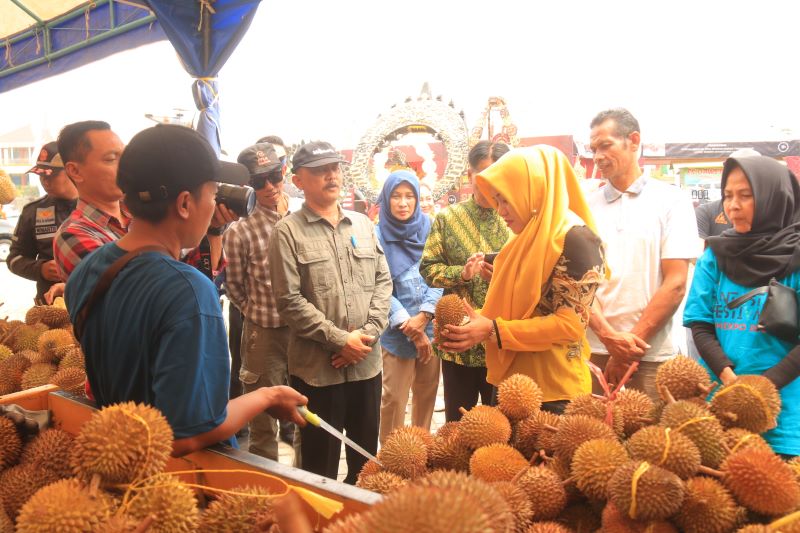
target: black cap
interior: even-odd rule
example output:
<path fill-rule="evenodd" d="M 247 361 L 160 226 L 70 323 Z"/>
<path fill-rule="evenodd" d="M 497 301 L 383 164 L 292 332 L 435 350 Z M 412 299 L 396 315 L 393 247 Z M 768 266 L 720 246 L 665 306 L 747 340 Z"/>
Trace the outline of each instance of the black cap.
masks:
<path fill-rule="evenodd" d="M 243 150 L 238 156 L 237 161 L 248 169 L 251 176 L 255 176 L 269 172 L 281 168 L 282 164 L 272 143 L 262 142 L 249 147 Z"/>
<path fill-rule="evenodd" d="M 295 172 L 301 167 L 317 167 L 326 165 L 332 163 L 341 163 L 346 162 L 338 151 L 329 143 L 319 141 L 305 144 L 298 148 L 292 159 L 293 172 Z"/>
<path fill-rule="evenodd" d="M 57 142 L 53 141 L 46 144 L 41 149 L 35 166 L 26 172 L 29 173 L 35 173 L 41 176 L 48 176 L 58 172 L 64 168 L 62 160 L 58 152 Z"/>
<path fill-rule="evenodd" d="M 214 181 L 238 185 L 246 185 L 250 179 L 246 167 L 239 164 L 220 161 L 210 144 L 195 130 L 184 126 L 159 124 L 142 131 L 134 136 L 124 150 L 120 159 L 117 178 L 117 184 L 126 195 L 137 194 L 140 200 L 145 201 L 174 198 L 181 192 L 193 190 L 208 181 Z"/>

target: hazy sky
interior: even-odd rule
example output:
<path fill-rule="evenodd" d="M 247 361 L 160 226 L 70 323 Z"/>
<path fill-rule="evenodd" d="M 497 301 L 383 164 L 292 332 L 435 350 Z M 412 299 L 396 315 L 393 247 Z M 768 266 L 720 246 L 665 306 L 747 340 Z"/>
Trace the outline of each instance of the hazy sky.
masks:
<path fill-rule="evenodd" d="M 591 117 L 604 107 L 627 106 L 640 120 L 644 142 L 763 140 L 800 136 L 800 38 L 800 2 L 795 1 L 565 1 L 493 1 L 409 0 L 401 2 L 264 0 L 248 33 L 220 75 L 223 147 L 232 155 L 261 136 L 279 133 L 288 143 L 311 138 L 330 140 L 340 148 L 352 148 L 378 115 L 407 96 L 416 96 L 424 82 L 464 111 L 471 129 L 490 95 L 504 96 L 522 136 L 569 134 L 585 139 Z M 143 113 L 166 114 L 175 106 L 193 110 L 189 76 L 183 71 L 170 44 L 163 42 L 120 54 L 77 70 L 0 95 L 0 134 L 30 122 L 37 128 L 56 132 L 66 122 L 91 118 L 109 120 L 125 141 L 149 123 Z"/>

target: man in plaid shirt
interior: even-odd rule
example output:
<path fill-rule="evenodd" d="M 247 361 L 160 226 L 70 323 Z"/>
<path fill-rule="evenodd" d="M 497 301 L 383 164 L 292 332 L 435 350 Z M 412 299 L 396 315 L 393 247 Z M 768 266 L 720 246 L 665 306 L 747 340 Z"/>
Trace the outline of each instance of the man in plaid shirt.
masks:
<path fill-rule="evenodd" d="M 117 184 L 117 169 L 120 156 L 124 148 L 122 141 L 110 128 L 108 123 L 101 121 L 84 121 L 67 125 L 61 131 L 58 138 L 58 148 L 68 175 L 78 188 L 79 196 L 77 207 L 59 229 L 53 243 L 54 258 L 62 280 L 66 280 L 77 265 L 87 255 L 104 244 L 118 240 L 127 233 L 130 220 L 130 215 L 121 203 L 123 195 Z M 216 265 L 222 261 L 221 231 L 214 230 L 235 218 L 225 207 L 218 205 L 208 236 L 211 265 Z M 198 268 L 204 261 L 197 247 L 183 261 Z M 57 296 L 63 293 L 63 283 L 54 285 L 45 297 L 50 302 Z M 215 273 L 217 269 L 211 267 L 210 273 Z"/>
<path fill-rule="evenodd" d="M 284 168 L 272 143 L 262 142 L 249 147 L 240 153 L 237 161 L 247 167 L 250 174 L 250 184 L 254 188 L 258 205 L 252 215 L 233 224 L 223 235 L 223 244 L 227 254 L 226 290 L 231 303 L 241 311 L 244 319 L 241 350 L 241 367 L 239 375 L 245 394 L 264 386 L 285 385 L 288 381 L 288 354 L 289 328 L 279 315 L 271 283 L 267 253 L 270 238 L 275 224 L 287 213 L 288 199 L 283 191 Z M 249 452 L 278 461 L 278 421 L 265 412 L 251 419 Z"/>

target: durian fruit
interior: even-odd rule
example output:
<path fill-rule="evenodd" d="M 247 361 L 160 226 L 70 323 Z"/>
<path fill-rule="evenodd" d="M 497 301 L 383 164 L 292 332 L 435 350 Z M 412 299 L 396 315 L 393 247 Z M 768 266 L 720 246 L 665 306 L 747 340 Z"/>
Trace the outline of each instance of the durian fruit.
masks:
<path fill-rule="evenodd" d="M 149 478 L 145 481 L 137 484 L 132 497 L 124 506 L 125 511 L 132 519 L 141 521 L 150 515 L 154 517 L 153 523 L 147 531 L 151 533 L 188 533 L 196 531 L 200 517 L 196 499 L 193 491 L 174 476 L 167 474 L 159 474 Z M 252 507 L 257 506 L 251 502 Z"/>
<path fill-rule="evenodd" d="M 47 326 L 40 323 L 30 325 L 23 325 L 18 328 L 12 338 L 13 342 L 12 348 L 17 352 L 24 350 L 38 351 L 38 339 L 41 334 L 48 330 Z"/>
<path fill-rule="evenodd" d="M 683 434 L 692 440 L 700 452 L 702 465 L 712 468 L 718 468 L 721 463 L 727 455 L 724 445 L 724 431 L 718 419 L 708 410 L 687 400 L 681 400 L 665 406 L 661 418 L 661 425 L 671 428 Z"/>
<path fill-rule="evenodd" d="M 787 464 L 793 472 L 800 485 L 800 456 L 791 459 Z"/>
<path fill-rule="evenodd" d="M 31 362 L 25 357 L 19 354 L 14 354 L 0 364 L 0 393 L 7 394 L 14 392 L 20 389 L 21 381 L 23 373 L 31 366 Z"/>
<path fill-rule="evenodd" d="M 498 408 L 482 405 L 477 405 L 468 411 L 462 410 L 462 417 L 459 423 L 459 429 L 460 437 L 467 447 L 474 449 L 494 443 L 507 443 L 511 436 L 511 426 L 507 417 L 500 412 Z"/>
<path fill-rule="evenodd" d="M 602 514 L 602 533 L 678 533 L 678 529 L 671 523 L 667 521 L 639 521 L 630 519 L 626 514 L 621 512 L 610 500 L 605 507 Z"/>
<path fill-rule="evenodd" d="M 273 500 L 270 496 L 270 492 L 266 488 L 255 486 L 257 487 L 236 487 L 230 491 L 236 494 L 224 494 L 210 504 L 201 517 L 199 531 L 210 533 L 226 533 L 236 531 L 258 531 L 255 527 L 258 516 L 264 514 L 273 515 Z"/>
<path fill-rule="evenodd" d="M 492 488 L 486 486 L 486 492 L 494 492 L 499 504 L 506 515 L 507 525 L 501 529 L 494 521 L 492 515 L 486 512 L 483 502 L 484 493 L 473 493 L 458 487 L 450 489 L 410 485 L 395 492 L 373 507 L 368 511 L 361 514 L 362 519 L 357 528 L 341 529 L 350 533 L 417 533 L 423 531 L 433 533 L 443 533 L 453 531 L 468 533 L 479 533 L 495 531 L 513 532 L 513 517 L 505 502 Z"/>
<path fill-rule="evenodd" d="M 682 479 L 688 479 L 696 474 L 701 465 L 700 453 L 697 447 L 689 438 L 677 431 L 661 426 L 649 426 L 638 431 L 627 441 L 626 445 L 632 459 L 647 462 L 653 465 L 659 466 L 674 473 Z"/>
<path fill-rule="evenodd" d="M 33 350 L 22 350 L 16 353 L 23 356 L 32 364 L 46 362 L 46 363 L 50 361 L 43 360 L 38 352 Z"/>
<path fill-rule="evenodd" d="M 567 500 L 566 493 L 561 480 L 551 469 L 540 466 L 527 468 L 514 482 L 525 491 L 530 501 L 533 511 L 533 520 L 538 521 L 554 520 L 566 506 Z"/>
<path fill-rule="evenodd" d="M 2 505 L 2 502 L 0 502 L 0 533 L 15 533 L 15 526 L 12 520 L 8 516 L 5 511 Z"/>
<path fill-rule="evenodd" d="M 535 522 L 531 524 L 526 533 L 572 533 L 571 530 L 558 522 L 550 521 L 546 521 L 542 522 Z"/>
<path fill-rule="evenodd" d="M 81 349 L 77 344 L 72 346 L 66 347 L 58 350 L 59 362 L 58 370 L 62 370 L 65 368 L 72 368 L 70 367 L 79 368 L 85 371 L 85 362 L 83 353 Z"/>
<path fill-rule="evenodd" d="M 517 533 L 524 533 L 532 521 L 533 517 L 533 510 L 532 505 L 526 493 L 520 487 L 509 481 L 501 481 L 492 483 L 492 487 L 501 495 L 508 505 L 514 517 L 515 526 L 513 530 Z"/>
<path fill-rule="evenodd" d="M 431 470 L 435 470 L 439 469 L 466 472 L 469 470 L 469 463 L 472 452 L 461 439 L 458 427 L 459 422 L 448 422 L 439 428 L 434 439 L 433 443 L 429 449 L 428 458 L 428 465 Z"/>
<path fill-rule="evenodd" d="M 434 342 L 438 344 L 443 341 L 441 333 L 445 326 L 450 325 L 461 325 L 468 321 L 468 318 L 461 298 L 455 294 L 448 294 L 439 299 L 436 305 L 435 311 L 436 325 L 434 332 L 435 337 Z"/>
<path fill-rule="evenodd" d="M 514 516 L 504 498 L 489 484 L 475 478 L 470 477 L 463 473 L 440 471 L 436 471 L 418 479 L 414 484 L 421 487 L 437 489 L 456 494 L 461 494 L 465 498 L 473 498 L 478 501 L 477 507 L 484 515 L 488 516 L 493 528 L 489 531 L 505 532 L 512 533 L 515 524 Z M 431 505 L 420 507 L 421 520 L 431 519 L 430 515 L 439 512 L 439 507 Z M 448 527 L 447 521 L 441 521 L 442 532 L 461 531 L 456 525 L 460 523 L 457 519 Z M 410 489 L 406 487 L 392 494 L 388 499 L 394 499 L 400 493 Z M 384 531 L 392 531 L 391 527 L 397 524 L 389 522 L 385 527 L 389 527 Z M 439 531 L 422 527 L 421 530 L 430 531 Z M 423 509 L 430 509 L 427 517 Z M 420 531 L 416 529 L 409 529 L 410 532 Z"/>
<path fill-rule="evenodd" d="M 550 460 L 546 460 L 542 465 L 551 470 L 562 480 L 562 484 L 567 495 L 567 499 L 568 503 L 582 499 L 582 494 L 576 485 L 574 477 L 571 476 L 570 462 L 555 454 Z"/>
<path fill-rule="evenodd" d="M 7 172 L 0 168 L 0 205 L 9 204 L 15 199 L 18 194 L 16 188 Z"/>
<path fill-rule="evenodd" d="M 618 509 L 634 520 L 650 521 L 667 519 L 674 515 L 681 507 L 685 493 L 685 486 L 679 477 L 665 469 L 640 461 L 632 461 L 619 467 L 610 480 L 608 485 L 609 499 Z"/>
<path fill-rule="evenodd" d="M 73 473 L 70 467 L 70 455 L 74 442 L 74 437 L 70 434 L 57 428 L 49 428 L 40 433 L 37 437 L 26 444 L 23 450 L 20 463 L 33 465 L 53 471 L 60 478 L 66 478 L 71 477 Z"/>
<path fill-rule="evenodd" d="M 733 494 L 739 503 L 751 510 L 769 516 L 779 516 L 795 511 L 800 504 L 800 489 L 791 468 L 775 454 L 757 449 L 745 449 L 732 454 L 726 458 L 722 465 L 723 479 L 725 485 Z"/>
<path fill-rule="evenodd" d="M 0 473 L 0 501 L 3 505 L 6 513 L 12 520 L 16 520 L 17 515 L 25 502 L 41 488 L 58 480 L 58 476 L 50 470 L 40 468 L 35 465 L 16 465 Z"/>
<path fill-rule="evenodd" d="M 513 374 L 501 382 L 497 389 L 498 408 L 509 420 L 514 421 L 524 419 L 532 415 L 541 408 L 542 400 L 542 391 L 533 379 L 523 374 Z"/>
<path fill-rule="evenodd" d="M 526 458 L 530 458 L 541 450 L 550 455 L 554 454 L 554 444 L 556 432 L 551 431 L 545 428 L 550 427 L 558 428 L 561 421 L 562 417 L 550 412 L 541 410 L 530 417 L 520 421 L 515 425 L 514 440 L 513 444 Z"/>
<path fill-rule="evenodd" d="M 85 393 L 85 388 L 86 376 L 85 372 L 81 369 L 73 367 L 67 367 L 55 373 L 50 380 L 50 383 L 56 385 L 65 391 L 78 396 L 83 396 Z"/>
<path fill-rule="evenodd" d="M 26 314 L 25 320 L 26 324 L 31 325 L 38 323 L 42 323 L 51 328 L 62 328 L 70 325 L 70 318 L 66 308 L 44 305 L 42 306 L 36 306 L 29 309 Z"/>
<path fill-rule="evenodd" d="M 379 464 L 372 460 L 368 460 L 362 467 L 357 477 L 357 484 L 360 479 L 364 477 L 370 476 L 379 472 L 384 471 L 383 467 Z"/>
<path fill-rule="evenodd" d="M 15 465 L 19 459 L 22 449 L 22 441 L 15 424 L 11 419 L 5 416 L 0 416 L 0 471 Z"/>
<path fill-rule="evenodd" d="M 383 471 L 367 476 L 360 476 L 357 481 L 356 486 L 374 492 L 381 494 L 386 494 L 407 484 L 408 480 L 400 476 L 387 471 Z"/>
<path fill-rule="evenodd" d="M 57 361 L 57 349 L 75 344 L 75 340 L 71 333 L 63 329 L 52 329 L 42 333 L 38 339 L 38 350 L 40 362 L 47 362 L 52 363 Z"/>
<path fill-rule="evenodd" d="M 760 449 L 766 451 L 772 451 L 770 445 L 759 435 L 740 428 L 730 428 L 725 431 L 724 439 L 726 447 L 733 453 L 743 449 L 754 448 Z"/>
<path fill-rule="evenodd" d="M 570 462 L 576 449 L 587 440 L 598 439 L 616 440 L 617 436 L 610 426 L 599 420 L 583 415 L 574 415 L 576 416 L 563 417 L 555 434 L 554 445 L 555 454 Z"/>
<path fill-rule="evenodd" d="M 760 524 L 751 524 L 737 530 L 737 533 L 775 533 L 769 526 Z M 783 533 L 782 531 L 778 533 Z"/>
<path fill-rule="evenodd" d="M 567 405 L 563 414 L 564 416 L 583 415 L 601 420 L 605 420 L 607 413 L 607 404 L 605 400 L 596 397 L 592 394 L 582 394 L 572 399 Z"/>
<path fill-rule="evenodd" d="M 686 356 L 676 356 L 660 365 L 656 375 L 656 385 L 660 395 L 664 401 L 669 399 L 666 393 L 676 400 L 705 397 L 711 389 L 711 384 L 708 372 L 696 361 Z"/>
<path fill-rule="evenodd" d="M 109 518 L 116 506 L 114 498 L 101 491 L 92 492 L 75 479 L 65 479 L 46 486 L 38 490 L 22 507 L 17 520 L 17 533 L 43 533 L 47 532 L 78 533 L 93 531 L 104 521 Z"/>
<path fill-rule="evenodd" d="M 323 533 L 368 533 L 364 521 L 367 511 L 363 512 L 364 513 L 349 514 L 341 518 L 336 519 L 333 523 L 329 524 L 323 531 Z"/>
<path fill-rule="evenodd" d="M 716 392 L 711 401 L 711 410 L 725 426 L 742 428 L 755 433 L 762 433 L 771 429 L 777 425 L 777 417 L 780 411 L 781 403 L 779 392 L 770 380 L 760 375 L 741 375 L 733 383 L 723 387 Z"/>
<path fill-rule="evenodd" d="M 608 482 L 618 467 L 631 461 L 624 446 L 615 440 L 599 439 L 594 439 L 582 443 L 574 453 L 571 465 L 571 471 L 578 489 L 591 500 L 604 501 L 608 498 Z"/>
<path fill-rule="evenodd" d="M 568 506 L 560 515 L 559 520 L 562 523 L 575 533 L 595 533 L 601 529 L 601 515 L 592 506 L 584 502 L 585 503 L 575 503 Z"/>
<path fill-rule="evenodd" d="M 34 363 L 23 373 L 20 385 L 22 390 L 26 390 L 32 388 L 48 384 L 56 372 L 56 366 L 49 363 Z"/>
<path fill-rule="evenodd" d="M 0 344 L 0 363 L 1 363 L 13 355 L 13 350 L 9 347 L 3 344 Z"/>
<path fill-rule="evenodd" d="M 130 483 L 162 472 L 172 450 L 173 434 L 171 428 L 166 420 L 157 409 L 141 404 L 127 402 L 106 407 L 95 413 L 82 427 L 75 441 L 70 460 L 73 470 L 80 479 L 88 483 L 94 475 L 98 475 L 103 486 Z"/>
<path fill-rule="evenodd" d="M 612 414 L 613 425 L 616 432 L 621 438 L 627 438 L 640 429 L 656 421 L 653 415 L 654 405 L 651 399 L 644 393 L 635 389 L 627 389 L 618 393 L 613 403 Z"/>
<path fill-rule="evenodd" d="M 730 531 L 734 528 L 737 517 L 737 504 L 729 492 L 717 480 L 707 477 L 695 477 L 686 481 L 686 495 L 680 512 L 676 514 L 673 520 L 680 529 L 687 533 L 724 533 Z"/>
<path fill-rule="evenodd" d="M 394 430 L 389 434 L 379 452 L 377 458 L 386 470 L 407 479 L 413 479 L 427 472 L 428 452 L 428 444 L 431 440 L 422 436 L 417 428 L 402 427 Z"/>
<path fill-rule="evenodd" d="M 471 475 L 488 482 L 505 481 L 510 481 L 522 470 L 528 467 L 529 463 L 519 451 L 509 445 L 496 443 L 481 447 L 474 451 L 470 459 L 469 466 Z"/>

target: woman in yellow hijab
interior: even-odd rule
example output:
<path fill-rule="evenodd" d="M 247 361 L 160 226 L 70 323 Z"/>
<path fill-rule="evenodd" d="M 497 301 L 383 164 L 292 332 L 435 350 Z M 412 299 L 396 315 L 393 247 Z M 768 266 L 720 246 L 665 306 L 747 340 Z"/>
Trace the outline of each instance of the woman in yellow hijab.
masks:
<path fill-rule="evenodd" d="M 475 311 L 465 304 L 471 321 L 463 326 L 447 326 L 442 348 L 458 353 L 481 342 L 486 342 L 487 381 L 495 385 L 514 373 L 522 373 L 534 379 L 542 389 L 546 409 L 560 413 L 569 401 L 577 395 L 591 392 L 591 380 L 588 366 L 589 348 L 585 335 L 595 290 L 606 274 L 601 245 L 594 222 L 572 167 L 564 154 L 552 147 L 541 145 L 510 151 L 476 178 L 477 185 L 515 235 L 494 260 L 494 271 L 483 310 Z"/>

